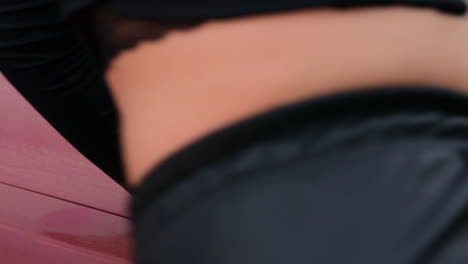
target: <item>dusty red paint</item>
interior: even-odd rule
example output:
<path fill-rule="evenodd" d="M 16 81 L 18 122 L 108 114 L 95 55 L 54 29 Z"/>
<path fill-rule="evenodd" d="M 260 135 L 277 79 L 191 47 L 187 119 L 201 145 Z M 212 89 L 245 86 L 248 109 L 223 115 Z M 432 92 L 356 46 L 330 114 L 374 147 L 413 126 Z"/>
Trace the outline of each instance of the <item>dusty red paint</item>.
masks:
<path fill-rule="evenodd" d="M 131 242 L 127 216 L 127 206 L 128 194 L 121 188 L 110 180 L 67 143 L 0 75 L 0 251 L 0 262 L 20 264 L 27 263 L 104 263 L 131 263 Z"/>

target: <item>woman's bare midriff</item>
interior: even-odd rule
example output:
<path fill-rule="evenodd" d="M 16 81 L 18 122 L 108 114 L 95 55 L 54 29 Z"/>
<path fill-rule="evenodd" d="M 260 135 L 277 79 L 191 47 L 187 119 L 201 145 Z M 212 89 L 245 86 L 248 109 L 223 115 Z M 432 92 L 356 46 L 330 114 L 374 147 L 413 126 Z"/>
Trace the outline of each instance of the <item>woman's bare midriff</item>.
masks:
<path fill-rule="evenodd" d="M 329 94 L 378 86 L 405 84 L 441 86 L 468 92 L 468 52 L 468 24 L 465 18 L 446 15 L 432 10 L 395 7 L 339 10 L 307 10 L 225 20 L 210 21 L 190 31 L 175 31 L 161 40 L 143 42 L 135 48 L 121 53 L 112 63 L 107 72 L 107 78 L 121 113 L 124 153 L 130 184 L 138 184 L 149 170 L 171 154 L 199 138 L 227 125 L 268 110 L 304 99 Z"/>

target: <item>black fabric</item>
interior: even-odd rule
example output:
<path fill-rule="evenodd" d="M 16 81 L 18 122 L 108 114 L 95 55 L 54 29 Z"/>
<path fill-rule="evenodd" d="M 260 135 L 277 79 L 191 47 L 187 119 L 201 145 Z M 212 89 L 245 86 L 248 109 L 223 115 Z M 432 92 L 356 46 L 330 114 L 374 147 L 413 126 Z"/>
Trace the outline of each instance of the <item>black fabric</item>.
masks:
<path fill-rule="evenodd" d="M 168 33 L 175 30 L 189 30 L 201 24 L 203 21 L 195 20 L 171 21 L 162 22 L 151 19 L 146 19 L 123 16 L 105 8 L 96 8 L 90 10 L 94 17 L 93 34 L 96 38 L 96 42 L 98 46 L 97 50 L 100 60 L 106 69 L 111 60 L 124 50 L 130 49 L 137 46 L 141 41 L 162 39 Z"/>
<path fill-rule="evenodd" d="M 443 11 L 460 14 L 462 14 L 467 10 L 463 0 L 226 0 L 222 1 L 216 0 L 171 0 L 171 1 L 139 0 L 60 0 L 62 4 L 62 15 L 67 16 L 94 4 L 99 4 L 118 13 L 134 17 L 142 17 L 158 19 L 199 19 L 214 18 L 246 15 L 265 12 L 280 11 L 302 8 L 325 7 L 335 6 L 336 7 L 372 6 L 393 5 L 407 5 L 437 8 Z"/>
<path fill-rule="evenodd" d="M 446 12 L 462 14 L 466 11 L 464 1 L 416 0 L 383 1 L 379 0 L 358 1 L 349 0 L 345 1 L 341 0 L 279 0 L 273 1 L 269 0 L 245 1 L 209 1 L 205 0 L 199 1 L 131 1 L 125 0 L 95 1 L 82 1 L 62 0 L 62 16 L 69 17 L 71 13 L 76 17 L 82 16 L 83 12 L 77 12 L 81 15 L 73 13 L 82 10 L 86 13 L 91 13 L 94 18 L 92 30 L 96 40 L 100 62 L 106 67 L 120 52 L 134 47 L 143 40 L 157 40 L 162 38 L 169 32 L 176 30 L 185 30 L 192 29 L 208 19 L 256 14 L 264 12 L 281 11 L 300 8 L 333 7 L 339 7 L 343 8 L 350 7 L 376 6 L 389 5 L 401 5 L 436 8 Z"/>
<path fill-rule="evenodd" d="M 75 147 L 96 165 L 120 184 L 124 185 L 123 171 L 120 156 L 117 113 L 102 75 L 102 71 L 93 49 L 87 38 L 88 34 L 82 28 L 83 23 L 75 21 L 59 22 L 58 17 L 58 5 L 56 1 L 50 0 L 1 0 L 0 5 L 0 70 L 22 95 Z"/>
<path fill-rule="evenodd" d="M 137 264 L 154 263 L 240 263 L 249 264 L 304 263 L 414 264 L 418 263 L 445 264 L 465 263 L 468 259 L 468 122 L 468 98 L 461 95 L 423 87 L 388 87 L 315 99 L 273 111 L 240 123 L 213 134 L 176 154 L 154 170 L 135 192 L 133 207 Z"/>

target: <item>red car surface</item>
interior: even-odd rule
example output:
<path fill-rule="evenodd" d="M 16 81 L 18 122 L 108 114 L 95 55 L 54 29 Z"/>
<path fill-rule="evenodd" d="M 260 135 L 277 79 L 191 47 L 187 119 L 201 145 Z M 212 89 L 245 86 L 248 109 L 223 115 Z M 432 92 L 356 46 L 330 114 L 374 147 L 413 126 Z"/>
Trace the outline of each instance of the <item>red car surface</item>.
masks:
<path fill-rule="evenodd" d="M 132 249 L 127 209 L 128 194 L 77 152 L 26 102 L 0 74 L 0 263 L 11 264 L 35 263 L 104 264 L 130 263 Z"/>

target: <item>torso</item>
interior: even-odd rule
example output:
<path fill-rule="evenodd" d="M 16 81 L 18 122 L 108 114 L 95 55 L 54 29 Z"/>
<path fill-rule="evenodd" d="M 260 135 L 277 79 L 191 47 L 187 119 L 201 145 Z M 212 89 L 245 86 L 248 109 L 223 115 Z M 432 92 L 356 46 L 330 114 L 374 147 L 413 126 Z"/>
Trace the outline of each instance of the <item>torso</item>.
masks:
<path fill-rule="evenodd" d="M 134 49 L 124 52 L 114 60 L 107 75 L 123 118 L 123 138 L 129 175 L 133 183 L 138 183 L 145 172 L 172 153 L 200 137 L 229 124 L 259 113 L 306 98 L 375 86 L 405 84 L 423 84 L 443 86 L 463 91 L 468 90 L 468 82 L 463 71 L 468 67 L 468 51 L 464 50 L 468 43 L 468 23 L 462 18 L 443 14 L 436 11 L 400 7 L 402 8 L 371 8 L 350 10 L 318 9 L 275 14 L 228 20 L 213 20 L 191 31 L 170 33 L 164 40 L 144 42 Z"/>

